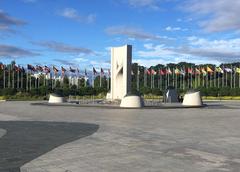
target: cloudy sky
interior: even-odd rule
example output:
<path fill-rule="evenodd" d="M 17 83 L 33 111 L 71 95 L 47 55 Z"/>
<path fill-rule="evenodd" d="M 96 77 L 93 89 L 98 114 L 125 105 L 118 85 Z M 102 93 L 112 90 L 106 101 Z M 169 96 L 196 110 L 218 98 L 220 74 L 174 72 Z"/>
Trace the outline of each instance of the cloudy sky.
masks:
<path fill-rule="evenodd" d="M 159 64 L 174 63 L 185 61 L 199 64 L 204 63 L 213 63 L 218 64 L 224 62 L 233 62 L 240 61 L 240 0 L 140 0 L 56 0 L 52 1 L 48 0 L 0 0 L 0 61 L 6 63 L 12 60 L 16 60 L 19 65 L 34 64 L 65 66 L 70 66 L 84 68 L 89 68 L 93 66 L 98 67 L 108 68 L 110 60 L 110 47 L 128 44 L 133 45 L 133 61 L 141 64 L 147 66 Z"/>

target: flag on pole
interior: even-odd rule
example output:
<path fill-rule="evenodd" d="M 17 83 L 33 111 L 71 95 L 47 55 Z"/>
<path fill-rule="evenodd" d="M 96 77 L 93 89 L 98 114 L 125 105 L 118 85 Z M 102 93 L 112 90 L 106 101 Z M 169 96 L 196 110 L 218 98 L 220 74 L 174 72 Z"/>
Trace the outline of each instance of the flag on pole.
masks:
<path fill-rule="evenodd" d="M 208 66 L 207 67 L 207 73 L 213 74 L 211 73 L 215 72 Z"/>
<path fill-rule="evenodd" d="M 53 69 L 55 76 L 57 74 L 59 70 L 54 66 L 53 65 Z"/>
<path fill-rule="evenodd" d="M 165 75 L 166 73 L 167 72 L 163 69 L 160 69 L 159 74 L 161 75 Z"/>
<path fill-rule="evenodd" d="M 166 72 L 168 74 L 172 74 L 172 72 L 170 68 L 168 68 Z"/>
<path fill-rule="evenodd" d="M 151 68 L 147 69 L 147 74 L 150 75 L 151 75 L 151 69 L 149 69 Z"/>
<path fill-rule="evenodd" d="M 96 75 L 98 73 L 94 67 L 93 68 L 93 74 Z"/>
<path fill-rule="evenodd" d="M 174 72 L 176 75 L 180 75 L 181 73 L 181 72 L 177 67 L 174 71 Z"/>
<path fill-rule="evenodd" d="M 104 75 L 104 71 L 101 67 L 101 74 Z"/>
<path fill-rule="evenodd" d="M 224 73 L 224 71 L 221 67 L 217 67 L 215 68 L 216 72 L 220 73 Z"/>
<path fill-rule="evenodd" d="M 69 71 L 73 73 L 77 72 L 76 71 L 76 70 L 70 67 Z"/>
<path fill-rule="evenodd" d="M 151 69 L 151 73 L 152 75 L 156 75 L 158 73 L 153 69 Z"/>
<path fill-rule="evenodd" d="M 237 68 L 236 67 L 235 72 L 240 74 L 240 68 Z"/>
<path fill-rule="evenodd" d="M 63 67 L 61 67 L 62 76 L 64 76 L 66 71 L 67 70 Z"/>
<path fill-rule="evenodd" d="M 44 72 L 46 73 L 50 73 L 51 71 L 49 67 L 48 66 L 44 66 Z"/>
<path fill-rule="evenodd" d="M 39 65 L 36 65 L 36 71 L 43 72 L 43 68 Z"/>
<path fill-rule="evenodd" d="M 195 74 L 200 75 L 201 73 L 201 71 L 197 68 L 195 68 Z"/>
<path fill-rule="evenodd" d="M 230 68 L 224 68 L 224 70 L 228 73 L 232 73 L 234 71 Z"/>
<path fill-rule="evenodd" d="M 187 68 L 188 75 L 189 74 L 193 74 L 193 69 L 191 68 Z"/>
<path fill-rule="evenodd" d="M 181 69 L 180 73 L 181 75 L 185 75 L 185 70 Z"/>
<path fill-rule="evenodd" d="M 208 75 L 207 74 L 207 72 L 204 67 L 203 69 L 202 67 L 201 71 L 204 76 Z"/>
<path fill-rule="evenodd" d="M 32 71 L 36 71 L 35 67 L 29 64 L 28 63 L 27 68 L 28 70 Z"/>
<path fill-rule="evenodd" d="M 0 69 L 3 70 L 5 69 L 5 65 L 1 63 L 0 65 Z"/>

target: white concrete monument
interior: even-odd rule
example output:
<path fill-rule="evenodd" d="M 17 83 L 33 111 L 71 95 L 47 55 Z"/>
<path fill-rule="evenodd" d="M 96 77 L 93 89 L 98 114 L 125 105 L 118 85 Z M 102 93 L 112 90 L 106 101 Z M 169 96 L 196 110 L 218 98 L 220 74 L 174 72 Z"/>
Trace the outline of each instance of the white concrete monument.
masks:
<path fill-rule="evenodd" d="M 118 47 L 112 47 L 111 50 L 111 87 L 110 96 L 109 96 L 111 100 L 120 100 L 126 95 L 131 92 L 131 72 L 132 52 L 132 46 L 130 45 L 124 45 L 126 46 Z"/>
<path fill-rule="evenodd" d="M 126 46 L 119 47 L 115 47 L 111 48 L 111 89 L 110 93 L 107 94 L 107 99 L 112 101 L 117 100 L 121 100 L 121 102 L 120 107 L 135 108 L 139 108 L 144 106 L 144 102 L 140 96 L 132 95 L 131 94 L 131 79 L 132 51 L 132 46 L 130 45 L 124 45 Z"/>

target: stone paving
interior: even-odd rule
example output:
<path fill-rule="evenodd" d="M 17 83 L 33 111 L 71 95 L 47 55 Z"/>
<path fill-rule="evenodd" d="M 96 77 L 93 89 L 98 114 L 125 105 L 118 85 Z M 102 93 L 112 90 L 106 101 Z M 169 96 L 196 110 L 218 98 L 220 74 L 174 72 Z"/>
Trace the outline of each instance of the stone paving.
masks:
<path fill-rule="evenodd" d="M 21 165 L 21 172 L 60 172 L 113 171 L 119 172 L 126 171 L 177 172 L 221 172 L 225 171 L 240 172 L 240 102 L 221 102 L 218 106 L 218 102 L 209 103 L 208 107 L 196 109 L 112 109 L 88 107 L 34 106 L 30 105 L 30 102 L 0 102 L 0 133 L 7 131 L 0 139 L 0 146 L 4 138 L 9 137 L 8 129 L 16 122 L 27 122 L 21 126 L 23 127 L 28 124 L 28 128 L 32 130 L 36 129 L 37 124 L 56 123 L 62 123 L 70 128 L 72 123 L 81 125 L 88 124 L 97 127 L 84 137 L 78 137 L 78 133 L 74 131 L 74 139 L 64 141 L 54 146 L 50 149 L 46 149 L 46 145 L 51 146 L 51 142 L 42 145 L 41 149 L 47 150 L 39 155 L 32 157 L 28 161 Z M 32 133 L 29 133 L 29 138 L 33 137 L 42 132 L 40 129 Z M 10 143 L 17 138 L 12 137 L 8 142 Z M 26 134 L 19 132 L 18 138 Z M 10 151 L 11 145 L 4 144 Z M 64 133 L 64 129 L 60 129 L 63 135 L 68 134 Z M 11 122 L 12 120 L 12 125 L 7 125 Z M 43 142 L 40 138 L 39 143 Z M 47 135 L 52 134 L 44 132 Z"/>

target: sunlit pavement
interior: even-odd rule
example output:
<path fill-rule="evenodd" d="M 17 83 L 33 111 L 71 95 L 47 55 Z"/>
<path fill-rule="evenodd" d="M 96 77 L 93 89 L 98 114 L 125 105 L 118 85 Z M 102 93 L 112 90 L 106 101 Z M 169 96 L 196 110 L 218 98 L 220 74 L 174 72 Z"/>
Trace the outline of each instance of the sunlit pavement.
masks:
<path fill-rule="evenodd" d="M 196 109 L 113 109 L 90 107 L 33 106 L 28 102 L 0 102 L 0 171 L 19 171 L 19 167 L 23 172 L 64 172 L 109 171 L 147 171 L 178 172 L 182 171 L 187 172 L 240 171 L 240 102 L 208 102 L 208 107 Z"/>

